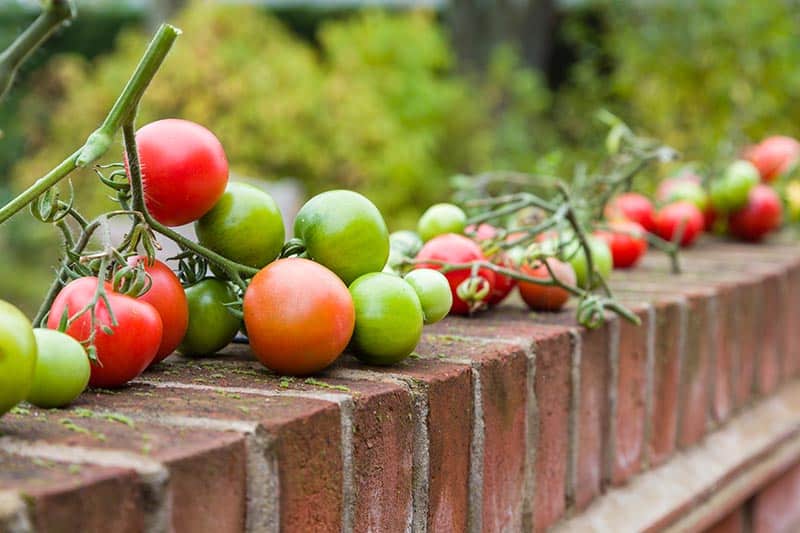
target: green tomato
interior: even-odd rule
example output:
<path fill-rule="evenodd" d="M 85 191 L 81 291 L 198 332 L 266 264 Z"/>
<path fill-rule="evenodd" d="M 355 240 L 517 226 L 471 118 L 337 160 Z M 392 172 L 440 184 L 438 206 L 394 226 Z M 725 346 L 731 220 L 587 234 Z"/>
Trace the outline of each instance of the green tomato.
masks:
<path fill-rule="evenodd" d="M 401 230 L 391 233 L 389 237 L 391 249 L 400 253 L 407 257 L 414 258 L 423 246 L 423 242 L 421 238 L 416 232 L 408 230 Z"/>
<path fill-rule="evenodd" d="M 425 242 L 439 235 L 450 233 L 462 234 L 468 221 L 466 215 L 462 209 L 455 205 L 447 203 L 440 203 L 429 207 L 421 217 L 418 223 L 418 233 Z"/>
<path fill-rule="evenodd" d="M 309 257 L 334 272 L 347 284 L 366 273 L 381 271 L 386 264 L 390 249 L 388 232 L 384 219 L 375 205 L 369 200 L 356 192 L 345 190 L 335 190 L 322 193 L 311 198 L 298 212 L 294 226 L 295 236 L 301 239 L 305 245 Z"/>
<path fill-rule="evenodd" d="M 355 306 L 355 327 L 351 343 L 359 359 L 369 364 L 388 365 L 396 363 L 406 358 L 414 350 L 420 339 L 424 322 L 422 307 L 417 294 L 410 284 L 398 277 L 383 273 L 368 273 L 355 280 L 349 288 Z"/>
<path fill-rule="evenodd" d="M 613 258 L 610 249 L 604 240 L 592 236 L 587 237 L 588 244 L 595 270 L 604 278 L 610 274 L 613 266 Z M 580 246 L 577 241 L 573 241 L 566 248 L 563 253 L 563 257 L 573 268 L 576 275 L 577 285 L 584 288 L 588 286 L 589 273 L 588 268 L 588 264 L 585 252 Z M 596 288 L 597 284 L 596 282 L 591 288 Z"/>
<path fill-rule="evenodd" d="M 433 269 L 424 268 L 414 270 L 407 274 L 404 279 L 413 287 L 421 303 L 425 324 L 432 324 L 444 318 L 450 310 L 453 301 L 452 294 L 447 278 L 440 272 Z"/>
<path fill-rule="evenodd" d="M 207 278 L 185 289 L 189 310 L 189 324 L 183 340 L 178 349 L 182 354 L 189 356 L 198 356 L 211 355 L 229 344 L 241 326 L 241 320 L 231 313 L 224 304 L 236 301 L 236 294 L 230 284 L 214 278 Z"/>
<path fill-rule="evenodd" d="M 200 243 L 223 256 L 236 262 L 259 269 L 274 260 L 280 252 L 285 238 L 285 229 L 281 214 L 276 203 L 269 194 L 255 187 L 243 183 L 229 182 L 225 192 L 213 208 L 195 223 L 195 229 Z"/>
<path fill-rule="evenodd" d="M 0 300 L 0 415 L 4 414 L 21 401 L 26 399 L 32 385 L 37 358 L 36 341 L 31 323 L 23 313 L 10 303 Z"/>
<path fill-rule="evenodd" d="M 89 359 L 82 345 L 72 337 L 59 331 L 51 329 L 38 328 L 33 330 L 37 346 L 38 355 L 32 387 L 27 398 L 30 403 L 43 408 L 54 408 L 63 407 L 73 402 L 86 388 L 89 382 L 91 371 Z"/>
<path fill-rule="evenodd" d="M 748 161 L 740 160 L 731 164 L 726 170 L 722 178 L 713 183 L 711 189 L 711 202 L 715 210 L 723 213 L 735 211 L 747 205 L 750 190 L 760 182 L 760 175 L 756 167 Z"/>
<path fill-rule="evenodd" d="M 708 206 L 709 199 L 704 189 L 697 183 L 690 181 L 682 181 L 671 188 L 664 202 L 666 204 L 673 203 L 679 201 L 686 201 L 692 203 L 702 211 L 705 211 Z"/>

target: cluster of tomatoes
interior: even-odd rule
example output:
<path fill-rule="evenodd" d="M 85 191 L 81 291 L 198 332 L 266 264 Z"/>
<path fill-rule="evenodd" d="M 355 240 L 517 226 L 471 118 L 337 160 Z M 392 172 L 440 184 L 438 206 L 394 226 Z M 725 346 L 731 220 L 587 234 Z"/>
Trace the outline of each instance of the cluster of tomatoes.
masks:
<path fill-rule="evenodd" d="M 634 193 L 627 193 L 619 196 L 607 206 L 606 217 L 615 224 L 617 220 L 633 221 L 644 229 L 670 241 L 680 238 L 681 246 L 690 246 L 703 231 L 725 234 L 744 241 L 758 241 L 781 226 L 783 218 L 783 202 L 779 193 L 773 186 L 777 179 L 790 173 L 800 160 L 800 142 L 786 136 L 772 136 L 745 150 L 742 159 L 736 160 L 726 167 L 720 176 L 706 181 L 694 171 L 687 170 L 660 183 L 655 194 L 655 204 L 661 206 L 657 211 L 647 197 Z"/>

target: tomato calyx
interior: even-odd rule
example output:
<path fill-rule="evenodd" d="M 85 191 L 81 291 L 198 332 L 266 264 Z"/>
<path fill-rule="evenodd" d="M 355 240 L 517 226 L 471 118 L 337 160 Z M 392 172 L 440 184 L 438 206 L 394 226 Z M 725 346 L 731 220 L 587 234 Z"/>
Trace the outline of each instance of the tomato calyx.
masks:
<path fill-rule="evenodd" d="M 491 285 L 487 279 L 474 273 L 458 285 L 456 290 L 458 297 L 468 305 L 470 315 L 483 309 L 488 306 L 487 298 L 491 290 Z M 473 265 L 473 270 L 477 270 L 477 265 Z"/>

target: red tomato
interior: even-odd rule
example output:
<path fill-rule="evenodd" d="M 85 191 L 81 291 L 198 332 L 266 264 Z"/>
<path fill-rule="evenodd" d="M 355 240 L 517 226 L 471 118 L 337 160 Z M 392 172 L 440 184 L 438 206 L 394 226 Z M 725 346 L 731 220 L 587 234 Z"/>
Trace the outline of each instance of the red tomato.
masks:
<path fill-rule="evenodd" d="M 95 308 L 96 324 L 95 344 L 99 364 L 92 363 L 90 385 L 96 387 L 119 387 L 140 375 L 154 359 L 161 343 L 163 325 L 158 312 L 151 304 L 112 291 L 110 284 L 106 283 L 105 290 L 118 325 L 113 326 L 108 309 L 101 299 Z M 71 318 L 93 299 L 99 279 L 92 277 L 83 277 L 71 282 L 63 288 L 51 306 L 47 326 L 52 329 L 56 329 L 66 309 Z M 82 343 L 91 335 L 91 314 L 87 312 L 78 317 L 65 332 Z M 112 334 L 104 333 L 103 328 L 111 328 Z"/>
<path fill-rule="evenodd" d="M 704 229 L 704 214 L 693 204 L 686 201 L 680 201 L 668 205 L 664 207 L 655 216 L 656 234 L 663 239 L 671 241 L 675 236 L 679 228 L 683 225 L 683 232 L 681 242 L 681 246 L 690 246 Z"/>
<path fill-rule="evenodd" d="M 485 257 L 479 246 L 471 240 L 461 235 L 453 234 L 445 234 L 433 238 L 423 246 L 416 258 L 420 260 L 431 260 L 444 261 L 455 264 L 469 263 L 475 261 L 486 261 Z M 470 314 L 470 305 L 457 296 L 457 288 L 463 281 L 470 277 L 470 268 L 451 271 L 445 274 L 449 282 L 453 298 L 451 313 L 463 315 Z M 496 282 L 496 277 L 493 271 L 482 267 L 478 272 L 478 276 L 483 277 L 489 284 L 490 288 L 489 295 Z M 440 270 L 442 266 L 434 264 L 425 265 L 421 264 L 415 268 L 430 268 Z M 486 298 L 488 304 L 489 294 Z"/>
<path fill-rule="evenodd" d="M 630 221 L 613 221 L 608 224 L 608 230 L 604 230 L 595 232 L 597 236 L 605 241 L 611 250 L 613 261 L 614 268 L 628 268 L 634 266 L 641 258 L 647 250 L 648 246 L 644 228 L 638 223 Z"/>
<path fill-rule="evenodd" d="M 279 259 L 266 266 L 254 276 L 244 296 L 244 320 L 251 347 L 257 358 L 267 367 L 281 374 L 304 375 L 320 371 L 332 363 L 345 349 L 353 334 L 355 323 L 355 310 L 350 292 L 338 276 L 318 263 L 302 258 Z"/>
<path fill-rule="evenodd" d="M 748 196 L 748 203 L 741 209 L 731 214 L 728 223 L 728 227 L 731 234 L 743 240 L 754 241 L 759 240 L 771 231 L 779 227 L 782 220 L 782 206 L 778 194 L 768 185 L 760 184 L 751 189 Z"/>
<path fill-rule="evenodd" d="M 151 288 L 137 299 L 147 302 L 156 308 L 162 320 L 163 332 L 161 344 L 152 364 L 158 363 L 169 355 L 176 349 L 183 339 L 188 327 L 189 311 L 186 295 L 180 281 L 173 271 L 164 263 L 154 259 L 152 263 L 146 264 L 145 269 L 152 281 Z M 135 256 L 128 259 L 128 265 L 134 266 L 147 260 L 145 256 Z"/>
<path fill-rule="evenodd" d="M 655 194 L 655 198 L 657 202 L 662 203 L 668 202 L 669 197 L 676 188 L 682 186 L 688 182 L 693 184 L 700 185 L 702 184 L 702 178 L 694 173 L 687 170 L 676 176 L 662 180 L 657 187 Z"/>
<path fill-rule="evenodd" d="M 520 281 L 518 285 L 520 294 L 523 300 L 532 310 L 543 311 L 558 311 L 564 306 L 570 297 L 570 293 L 561 287 L 541 285 L 536 283 Z M 571 285 L 576 285 L 576 275 L 571 265 L 553 258 L 547 258 L 546 260 L 558 280 Z M 521 273 L 531 277 L 547 280 L 551 279 L 550 273 L 544 263 L 538 262 L 533 266 L 525 264 L 521 268 Z"/>
<path fill-rule="evenodd" d="M 655 231 L 654 218 L 654 210 L 652 202 L 646 197 L 637 193 L 625 193 L 618 196 L 607 205 L 605 211 L 605 217 L 609 220 L 614 220 L 622 218 L 639 223 L 642 227 L 651 232 Z"/>
<path fill-rule="evenodd" d="M 795 165 L 800 157 L 800 144 L 796 139 L 786 136 L 773 136 L 765 139 L 760 143 L 746 150 L 745 157 L 756 166 L 764 182 L 771 182 Z"/>
<path fill-rule="evenodd" d="M 212 132 L 200 125 L 189 121 L 177 119 L 164 119 L 146 125 L 137 132 L 136 137 L 142 174 L 146 207 L 156 220 L 168 226 L 178 226 L 197 220 L 210 210 L 224 193 L 228 180 L 228 163 L 222 146 Z"/>
<path fill-rule="evenodd" d="M 487 302 L 491 306 L 501 303 L 510 293 L 516 285 L 516 280 L 512 278 L 495 272 L 495 282 L 492 288 Z M 493 226 L 484 223 L 479 225 L 476 229 L 474 225 L 468 226 L 465 230 L 466 233 L 476 232 L 473 238 L 480 244 L 483 241 L 490 240 L 496 237 L 498 230 Z M 490 261 L 505 268 L 514 269 L 514 263 L 504 252 L 500 251 L 493 256 L 489 257 Z M 523 234 L 518 232 L 512 235 L 518 237 Z M 511 234 L 505 240 L 510 240 Z"/>

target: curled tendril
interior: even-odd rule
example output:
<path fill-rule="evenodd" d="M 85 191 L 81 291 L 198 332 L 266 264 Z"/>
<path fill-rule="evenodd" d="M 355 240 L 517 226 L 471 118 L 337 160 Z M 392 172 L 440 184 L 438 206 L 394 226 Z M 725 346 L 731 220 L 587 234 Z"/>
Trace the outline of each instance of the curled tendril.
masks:
<path fill-rule="evenodd" d="M 132 197 L 131 188 L 127 173 L 122 163 L 113 163 L 106 165 L 96 165 L 94 170 L 102 183 L 113 190 L 115 194 L 109 198 L 119 203 L 126 209 Z M 103 170 L 110 168 L 116 169 L 106 175 Z"/>
<path fill-rule="evenodd" d="M 283 246 L 279 257 L 284 258 L 298 256 L 302 256 L 306 251 L 306 247 L 304 243 L 301 239 L 297 238 L 292 238 L 286 242 Z"/>
<path fill-rule="evenodd" d="M 143 262 L 140 262 L 134 266 L 127 265 L 123 266 L 115 271 L 112 280 L 113 291 L 135 297 L 140 296 L 148 292 L 152 285 L 152 277 L 145 271 Z"/>
<path fill-rule="evenodd" d="M 206 276 L 208 268 L 208 263 L 206 259 L 188 250 L 185 250 L 180 254 L 167 260 L 178 260 L 178 275 L 181 282 L 184 286 L 190 286 L 202 280 Z"/>
<path fill-rule="evenodd" d="M 156 250 L 162 250 L 161 246 L 157 239 L 156 234 L 148 224 L 141 222 L 137 222 L 119 245 L 118 249 L 134 254 L 139 253 L 140 248 L 143 250 L 147 258 L 150 262 L 155 258 Z"/>
<path fill-rule="evenodd" d="M 604 300 L 594 295 L 588 295 L 579 301 L 577 312 L 577 319 L 580 324 L 590 329 L 594 329 L 602 325 L 606 320 Z"/>
<path fill-rule="evenodd" d="M 67 201 L 62 200 L 60 191 L 57 186 L 50 188 L 34 200 L 30 205 L 30 213 L 38 220 L 45 223 L 55 223 L 60 221 L 67 217 L 73 208 L 75 198 L 74 195 L 74 188 L 71 180 L 68 180 L 69 190 L 69 197 Z"/>
<path fill-rule="evenodd" d="M 476 312 L 487 305 L 487 298 L 491 289 L 491 285 L 484 277 L 476 275 L 472 275 L 459 284 L 456 290 L 457 296 L 468 305 L 470 313 Z"/>

